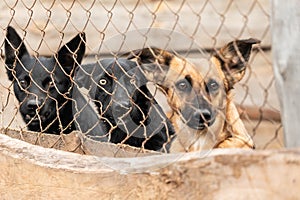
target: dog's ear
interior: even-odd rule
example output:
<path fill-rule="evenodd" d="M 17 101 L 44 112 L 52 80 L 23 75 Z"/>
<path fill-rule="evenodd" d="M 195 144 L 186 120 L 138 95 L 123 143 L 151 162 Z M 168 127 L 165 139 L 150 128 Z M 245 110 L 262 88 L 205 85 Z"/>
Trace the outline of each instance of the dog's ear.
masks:
<path fill-rule="evenodd" d="M 260 43 L 260 41 L 256 39 L 251 38 L 249 39 L 232 41 L 220 49 L 214 56 L 216 58 L 220 61 L 221 67 L 222 70 L 224 74 L 228 84 L 228 88 L 231 89 L 235 83 L 236 83 L 242 79 L 245 73 L 245 72 L 249 58 L 251 53 L 252 45 Z"/>
<path fill-rule="evenodd" d="M 174 57 L 174 55 L 168 52 L 158 48 L 152 47 L 148 48 L 146 48 L 132 51 L 127 58 L 128 59 L 136 61 L 141 67 L 146 76 L 146 78 L 150 81 L 160 84 L 164 79 L 170 67 L 171 62 Z"/>
<path fill-rule="evenodd" d="M 85 53 L 86 45 L 86 37 L 84 32 L 82 32 L 75 36 L 75 37 L 62 47 L 60 49 L 57 53 L 56 58 L 58 62 L 66 73 L 72 75 L 76 67 L 80 64 L 81 64 L 83 57 Z"/>
<path fill-rule="evenodd" d="M 23 41 L 14 28 L 10 26 L 8 26 L 5 40 L 5 48 L 4 46 L 5 52 L 5 63 L 8 69 L 7 68 L 7 73 L 10 81 L 14 80 L 13 79 L 12 71 L 13 69 L 13 65 L 15 61 L 16 63 L 17 58 L 20 59 L 25 55 L 29 55 L 29 54 Z"/>

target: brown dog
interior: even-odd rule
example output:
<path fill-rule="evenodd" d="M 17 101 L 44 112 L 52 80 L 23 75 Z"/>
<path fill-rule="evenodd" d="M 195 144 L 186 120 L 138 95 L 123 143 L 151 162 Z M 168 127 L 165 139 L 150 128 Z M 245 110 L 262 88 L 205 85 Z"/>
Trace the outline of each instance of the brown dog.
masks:
<path fill-rule="evenodd" d="M 233 102 L 231 91 L 234 85 L 243 78 L 251 52 L 252 45 L 261 42 L 258 40 L 252 39 L 234 41 L 227 44 L 208 59 L 206 59 L 198 65 L 193 64 L 182 58 L 164 50 L 156 48 L 149 48 L 133 51 L 128 58 L 137 61 L 140 65 L 148 79 L 158 85 L 167 96 L 167 100 L 173 112 L 168 116 L 175 127 L 176 137 L 171 146 L 170 152 L 187 152 L 215 148 L 254 148 L 254 144 L 251 138 L 248 134 L 240 118 L 237 110 Z"/>

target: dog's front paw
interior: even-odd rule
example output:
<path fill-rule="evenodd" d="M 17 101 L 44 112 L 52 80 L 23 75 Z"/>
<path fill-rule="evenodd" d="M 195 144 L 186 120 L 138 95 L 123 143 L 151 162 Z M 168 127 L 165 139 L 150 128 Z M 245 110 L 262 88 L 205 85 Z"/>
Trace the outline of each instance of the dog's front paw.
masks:
<path fill-rule="evenodd" d="M 252 139 L 245 141 L 239 138 L 231 137 L 229 138 L 228 138 L 223 141 L 216 146 L 216 148 L 236 148 L 251 149 L 255 149 L 255 146 L 253 141 L 252 140 Z"/>

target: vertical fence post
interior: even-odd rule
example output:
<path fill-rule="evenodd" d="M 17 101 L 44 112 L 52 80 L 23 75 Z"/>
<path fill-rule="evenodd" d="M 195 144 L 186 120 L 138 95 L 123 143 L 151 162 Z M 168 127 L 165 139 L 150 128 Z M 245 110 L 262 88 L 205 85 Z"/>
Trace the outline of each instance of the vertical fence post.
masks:
<path fill-rule="evenodd" d="M 284 1 L 282 0 L 272 0 L 272 38 L 273 60 L 273 66 L 277 90 L 281 105 L 281 109 L 282 123 L 284 127 L 285 139 L 285 143 L 287 148 L 296 147 L 300 147 L 300 8 L 300 0 L 294 0 Z"/>

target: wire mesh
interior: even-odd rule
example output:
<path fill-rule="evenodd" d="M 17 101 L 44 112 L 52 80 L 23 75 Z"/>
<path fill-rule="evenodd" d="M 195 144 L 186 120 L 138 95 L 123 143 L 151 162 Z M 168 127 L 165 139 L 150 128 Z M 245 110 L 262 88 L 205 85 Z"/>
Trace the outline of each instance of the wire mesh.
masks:
<path fill-rule="evenodd" d="M 262 44 L 253 48 L 244 78 L 234 86 L 234 102 L 243 122 L 257 149 L 283 148 L 283 140 L 279 106 L 274 85 L 271 56 L 270 21 L 270 6 L 267 0 L 240 1 L 234 0 L 222 1 L 214 0 L 198 1 L 194 0 L 172 1 L 153 0 L 94 1 L 46 1 L 6 0 L 1 3 L 0 25 L 2 30 L 1 42 L 1 126 L 5 131 L 10 128 L 22 131 L 14 137 L 26 140 L 23 132 L 27 129 L 44 133 L 51 132 L 59 135 L 51 143 L 50 147 L 67 142 L 59 134 L 79 130 L 85 137 L 74 145 L 72 151 L 78 147 L 87 144 L 82 152 L 92 151 L 90 147 L 96 148 L 93 142 L 110 142 L 120 144 L 127 144 L 145 149 L 167 152 L 176 136 L 176 124 L 174 132 L 169 123 L 169 116 L 165 108 L 172 109 L 168 103 L 168 97 L 159 86 L 140 79 L 141 75 L 135 61 L 118 60 L 123 53 L 152 46 L 167 50 L 177 56 L 192 62 L 200 58 L 208 61 L 214 53 L 231 41 L 250 38 L 258 38 Z M 28 69 L 26 62 L 19 57 L 21 67 L 27 71 L 29 80 L 44 79 L 31 82 L 17 81 L 19 88 L 35 103 L 32 113 L 21 116 L 20 111 L 27 101 L 18 99 L 14 87 L 19 73 L 16 68 L 10 68 L 9 64 L 16 65 L 15 61 L 10 63 L 6 62 L 8 58 L 4 49 L 8 25 L 14 27 L 33 59 L 32 68 Z M 159 142 L 158 147 L 148 147 L 156 130 L 148 131 L 146 122 L 149 116 L 140 108 L 144 102 L 149 102 L 153 120 L 160 121 L 154 128 L 162 130 L 162 135 L 154 140 Z M 44 127 L 40 124 L 49 112 L 41 114 L 48 101 L 53 101 L 51 105 L 55 111 L 53 120 Z M 124 125 L 124 115 L 130 115 L 135 108 L 135 115 L 143 115 L 134 122 L 134 127 L 139 127 L 136 135 L 135 130 Z M 118 108 L 122 114 L 114 113 L 106 115 L 113 106 L 126 102 L 134 106 L 127 108 Z M 42 145 L 40 138 L 46 134 L 39 134 L 30 142 Z M 114 90 L 108 91 L 104 87 L 108 81 L 114 82 Z M 119 139 L 111 133 L 120 128 L 123 134 Z M 17 55 L 22 51 L 18 42 L 12 55 Z M 65 88 L 61 88 L 59 76 L 64 76 L 63 84 L 68 84 Z M 123 90 L 121 98 L 117 100 L 116 89 Z M 32 121 L 38 124 L 38 129 L 29 128 Z M 9 81 L 6 72 L 9 68 L 13 78 Z M 129 92 L 129 85 L 135 85 L 135 92 Z M 69 101 L 72 105 L 68 111 L 64 110 Z M 136 93 L 144 98 L 134 101 Z M 59 97 L 51 95 L 49 91 L 55 91 Z M 108 97 L 99 94 L 101 88 Z M 85 48 L 84 59 L 80 58 L 83 54 L 81 48 Z M 68 69 L 64 66 L 66 63 L 74 68 Z M 46 59 L 40 59 L 40 55 L 50 57 Z M 148 86 L 141 90 L 140 84 Z M 27 87 L 36 88 L 28 92 Z M 57 61 L 54 68 L 50 63 Z M 75 40 L 77 34 L 81 42 Z M 73 46 L 67 42 L 75 41 Z M 71 92 L 71 88 L 75 89 L 75 94 Z M 56 130 L 50 130 L 53 124 Z M 134 66 L 127 70 L 127 65 Z M 42 68 L 43 72 L 36 70 Z M 66 120 L 70 115 L 72 119 Z M 83 35 L 85 32 L 86 42 Z"/>

